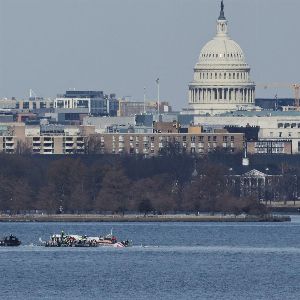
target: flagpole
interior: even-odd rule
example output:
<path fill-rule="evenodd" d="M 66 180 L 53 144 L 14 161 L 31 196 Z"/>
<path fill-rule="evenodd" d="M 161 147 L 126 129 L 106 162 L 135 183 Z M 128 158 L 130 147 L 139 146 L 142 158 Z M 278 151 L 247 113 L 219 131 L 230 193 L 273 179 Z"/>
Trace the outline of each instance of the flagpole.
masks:
<path fill-rule="evenodd" d="M 146 112 L 146 87 L 144 87 L 144 115 Z"/>
<path fill-rule="evenodd" d="M 158 110 L 158 121 L 159 123 L 160 109 L 160 88 L 159 83 L 159 79 L 158 77 L 156 81 L 157 85 L 157 96 L 158 108 L 157 112 Z"/>

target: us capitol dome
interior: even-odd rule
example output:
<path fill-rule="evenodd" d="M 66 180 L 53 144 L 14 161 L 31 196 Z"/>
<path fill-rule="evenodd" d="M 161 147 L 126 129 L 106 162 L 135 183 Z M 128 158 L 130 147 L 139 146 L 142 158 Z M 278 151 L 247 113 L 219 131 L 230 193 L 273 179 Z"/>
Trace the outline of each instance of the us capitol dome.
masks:
<path fill-rule="evenodd" d="M 215 37 L 202 48 L 198 61 L 194 68 L 194 76 L 193 80 L 189 85 L 189 111 L 194 114 L 207 114 L 214 115 L 230 111 L 243 110 L 249 110 L 254 109 L 255 89 L 255 85 L 250 78 L 250 66 L 246 63 L 244 54 L 240 46 L 228 36 L 228 22 L 224 14 L 224 5 L 222 0 L 220 15 L 217 21 L 217 32 Z"/>

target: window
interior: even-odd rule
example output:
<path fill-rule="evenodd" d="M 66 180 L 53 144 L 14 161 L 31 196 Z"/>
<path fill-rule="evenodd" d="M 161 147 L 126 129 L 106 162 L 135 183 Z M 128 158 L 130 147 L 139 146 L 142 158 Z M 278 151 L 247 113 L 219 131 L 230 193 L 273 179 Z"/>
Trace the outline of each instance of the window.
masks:
<path fill-rule="evenodd" d="M 216 142 L 217 141 L 217 137 L 215 136 L 213 136 L 213 141 Z"/>
<path fill-rule="evenodd" d="M 234 136 L 230 136 L 232 137 L 230 139 L 232 143 L 234 140 Z"/>
<path fill-rule="evenodd" d="M 23 109 L 29 109 L 29 102 L 23 102 Z"/>

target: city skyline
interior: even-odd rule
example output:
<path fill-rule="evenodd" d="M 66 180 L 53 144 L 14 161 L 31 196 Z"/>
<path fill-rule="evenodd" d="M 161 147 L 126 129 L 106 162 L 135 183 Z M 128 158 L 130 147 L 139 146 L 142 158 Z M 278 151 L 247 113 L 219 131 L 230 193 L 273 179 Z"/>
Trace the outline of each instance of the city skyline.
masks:
<path fill-rule="evenodd" d="M 160 78 L 160 98 L 170 102 L 177 110 L 187 106 L 188 83 L 192 80 L 193 70 L 201 49 L 215 34 L 215 23 L 219 13 L 220 1 L 175 0 L 162 2 L 157 0 L 150 1 L 122 0 L 105 1 L 83 0 L 38 1 L 34 0 L 0 0 L 0 97 L 25 97 L 29 95 L 29 88 L 33 89 L 39 96 L 53 96 L 67 89 L 79 89 L 103 90 L 107 93 L 116 93 L 118 97 L 131 96 L 133 100 L 142 100 L 145 85 L 148 99 L 156 99 L 156 78 Z M 300 4 L 295 0 L 289 0 L 284 3 L 279 0 L 249 1 L 225 0 L 225 11 L 229 24 L 231 38 L 239 43 L 245 52 L 247 61 L 251 66 L 252 79 L 257 83 L 281 82 L 286 83 L 299 83 L 297 76 L 297 50 L 299 46 L 297 19 Z M 275 93 L 280 97 L 293 97 L 292 89 L 269 90 L 257 89 L 257 97 L 274 97 Z"/>

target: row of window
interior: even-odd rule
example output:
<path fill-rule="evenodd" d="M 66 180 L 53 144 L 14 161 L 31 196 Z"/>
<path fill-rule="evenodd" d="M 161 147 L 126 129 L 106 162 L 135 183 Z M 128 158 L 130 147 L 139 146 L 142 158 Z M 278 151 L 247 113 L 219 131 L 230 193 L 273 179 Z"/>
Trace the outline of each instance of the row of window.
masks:
<path fill-rule="evenodd" d="M 200 56 L 202 57 L 209 58 L 227 58 L 225 57 L 230 58 L 241 58 L 244 56 L 241 53 L 237 52 L 235 53 L 227 53 L 227 56 L 224 52 L 224 54 L 212 53 L 204 53 Z"/>
<path fill-rule="evenodd" d="M 129 148 L 140 148 L 140 146 L 142 146 L 146 149 L 152 148 L 156 147 L 154 143 L 146 143 L 140 144 L 137 142 L 135 143 L 131 143 L 129 144 Z M 204 142 L 200 142 L 196 143 L 197 142 L 193 142 L 190 144 L 190 148 L 197 148 L 195 147 L 203 148 L 205 147 L 205 143 Z M 123 142 L 119 142 L 117 145 L 114 141 L 112 144 L 112 149 L 119 148 L 125 149 L 125 145 Z M 225 140 L 222 144 L 222 146 L 223 148 L 234 147 L 234 143 L 232 142 L 230 143 L 226 141 Z M 209 142 L 207 143 L 207 147 L 209 148 L 213 147 L 214 148 L 218 147 L 218 143 L 214 141 L 215 142 Z M 163 148 L 167 145 L 163 143 L 159 143 L 158 146 L 159 148 Z M 182 145 L 183 147 L 187 147 L 187 143 L 183 141 Z M 105 148 L 105 146 L 103 143 L 100 147 Z M 180 146 L 180 143 L 178 143 L 178 146 Z"/>
<path fill-rule="evenodd" d="M 198 75 L 200 79 L 230 79 L 248 79 L 248 73 L 246 72 L 227 73 L 211 73 L 200 72 Z"/>
<path fill-rule="evenodd" d="M 180 137 L 164 137 L 160 136 L 159 139 L 159 141 L 172 141 L 174 138 L 176 141 L 180 141 Z M 204 141 L 205 137 L 206 136 L 190 136 L 190 140 L 191 142 L 195 142 L 197 140 L 201 142 L 202 141 Z M 149 136 L 145 137 L 141 137 L 141 141 L 149 141 L 153 142 L 155 141 L 155 137 L 153 136 Z M 124 136 L 119 136 L 117 139 L 114 135 L 112 138 L 113 143 L 114 142 L 117 140 L 120 142 L 124 142 Z M 232 136 L 224 136 L 222 137 L 223 141 L 228 141 L 230 138 L 230 141 L 234 141 L 236 137 Z M 207 136 L 207 140 L 210 141 L 217 141 L 217 136 Z M 134 137 L 130 135 L 129 139 L 130 143 L 134 141 Z M 182 136 L 182 141 L 186 142 L 187 140 L 187 136 Z M 135 138 L 135 141 L 139 142 L 139 138 L 137 135 Z M 104 137 L 101 137 L 101 142 L 104 142 Z"/>
<path fill-rule="evenodd" d="M 300 123 L 278 123 L 278 128 L 300 128 Z"/>
<path fill-rule="evenodd" d="M 292 138 L 292 137 L 296 138 L 300 138 L 300 131 L 299 133 L 298 131 L 296 136 L 296 132 L 290 132 L 286 133 L 285 131 L 285 135 L 283 132 L 278 132 L 278 137 L 280 138 L 287 137 Z M 274 135 L 274 132 L 270 132 L 269 135 L 270 138 L 276 137 L 276 135 Z"/>

